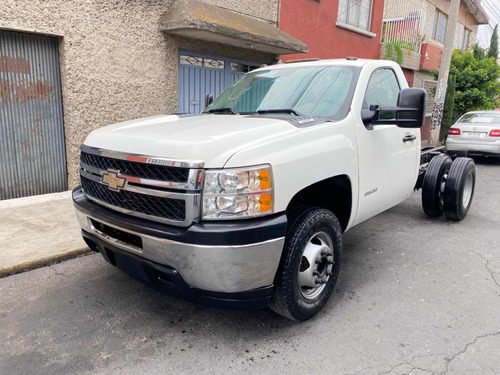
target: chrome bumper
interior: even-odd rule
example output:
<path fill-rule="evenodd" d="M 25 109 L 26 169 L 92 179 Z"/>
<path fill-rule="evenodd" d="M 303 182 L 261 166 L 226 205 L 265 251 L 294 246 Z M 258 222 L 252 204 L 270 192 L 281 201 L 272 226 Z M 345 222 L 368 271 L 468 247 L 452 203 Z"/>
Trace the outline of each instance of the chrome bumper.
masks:
<path fill-rule="evenodd" d="M 125 251 L 159 264 L 168 266 L 177 270 L 186 283 L 191 287 L 215 292 L 232 293 L 242 292 L 272 285 L 279 263 L 284 242 L 284 237 L 276 238 L 263 242 L 241 245 L 222 246 L 190 244 L 139 233 L 107 222 L 101 218 L 94 217 L 79 210 L 79 206 L 75 204 L 77 217 L 82 230 L 91 234 L 112 245 Z M 108 226 L 140 237 L 142 241 L 142 248 L 120 241 L 105 234 L 95 228 L 90 219 L 93 219 Z"/>
<path fill-rule="evenodd" d="M 489 142 L 489 143 L 477 141 L 476 142 L 472 141 L 456 140 L 448 139 L 446 143 L 446 149 L 449 151 L 466 151 L 471 154 L 475 154 L 496 155 L 500 156 L 500 142 Z"/>

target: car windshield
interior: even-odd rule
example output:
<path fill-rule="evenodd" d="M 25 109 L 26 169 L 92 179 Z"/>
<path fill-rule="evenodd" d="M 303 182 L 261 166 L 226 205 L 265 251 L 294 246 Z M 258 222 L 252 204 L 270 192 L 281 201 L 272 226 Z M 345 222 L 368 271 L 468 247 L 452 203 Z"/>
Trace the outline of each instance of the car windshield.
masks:
<path fill-rule="evenodd" d="M 313 66 L 291 67 L 261 70 L 249 73 L 233 84 L 210 105 L 206 108 L 205 112 L 219 113 L 262 114 L 276 113 L 293 116 L 301 114 L 312 117 L 328 117 L 333 120 L 343 119 L 347 114 L 360 68 L 349 66 Z"/>
<path fill-rule="evenodd" d="M 500 124 L 500 113 L 467 113 L 461 118 L 456 122 L 459 123 L 478 123 L 491 124 Z"/>

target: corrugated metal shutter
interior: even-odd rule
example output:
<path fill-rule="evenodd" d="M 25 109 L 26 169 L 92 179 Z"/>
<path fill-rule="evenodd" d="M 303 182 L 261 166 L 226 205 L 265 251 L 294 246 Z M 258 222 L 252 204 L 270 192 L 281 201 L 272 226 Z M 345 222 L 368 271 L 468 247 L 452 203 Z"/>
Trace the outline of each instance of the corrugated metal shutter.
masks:
<path fill-rule="evenodd" d="M 66 162 L 58 47 L 58 38 L 7 31 L 0 31 L 0 200 L 62 191 L 67 188 Z"/>

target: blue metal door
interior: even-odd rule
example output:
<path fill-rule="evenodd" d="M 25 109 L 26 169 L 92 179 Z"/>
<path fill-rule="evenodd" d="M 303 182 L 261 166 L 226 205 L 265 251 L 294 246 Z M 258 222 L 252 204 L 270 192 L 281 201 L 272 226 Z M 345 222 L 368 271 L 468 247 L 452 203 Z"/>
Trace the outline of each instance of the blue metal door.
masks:
<path fill-rule="evenodd" d="M 45 36 L 6 31 L 0 31 L 0 200 L 62 191 L 67 189 L 66 161 L 58 49 L 59 45 L 57 38 Z"/>
<path fill-rule="evenodd" d="M 247 72 L 257 68 L 262 64 L 258 63 L 232 59 L 225 57 L 210 55 L 187 51 L 179 51 L 179 100 L 178 113 L 201 113 L 204 109 L 205 95 L 210 94 L 216 97 Z"/>

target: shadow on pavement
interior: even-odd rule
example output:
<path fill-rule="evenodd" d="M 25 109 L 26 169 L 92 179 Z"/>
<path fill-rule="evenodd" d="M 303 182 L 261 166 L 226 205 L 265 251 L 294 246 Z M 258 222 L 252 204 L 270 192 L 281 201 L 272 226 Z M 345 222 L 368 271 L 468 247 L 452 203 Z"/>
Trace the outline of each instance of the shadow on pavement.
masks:
<path fill-rule="evenodd" d="M 500 157 L 491 157 L 475 156 L 471 156 L 475 163 L 481 165 L 499 165 L 500 167 Z"/>

